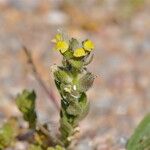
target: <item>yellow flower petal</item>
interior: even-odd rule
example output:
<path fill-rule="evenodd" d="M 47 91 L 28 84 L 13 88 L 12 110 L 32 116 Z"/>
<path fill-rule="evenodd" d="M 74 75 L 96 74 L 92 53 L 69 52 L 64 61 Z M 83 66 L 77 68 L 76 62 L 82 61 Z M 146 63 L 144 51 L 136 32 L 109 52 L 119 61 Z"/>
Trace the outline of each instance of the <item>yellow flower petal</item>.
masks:
<path fill-rule="evenodd" d="M 56 43 L 56 45 L 55 49 L 59 51 L 61 51 L 61 53 L 63 53 L 67 51 L 69 47 L 68 43 L 64 41 L 60 41 Z"/>
<path fill-rule="evenodd" d="M 86 40 L 85 42 L 84 40 L 83 47 L 84 49 L 90 52 L 94 49 L 94 45 L 92 41 L 90 40 Z"/>
<path fill-rule="evenodd" d="M 77 48 L 74 52 L 73 56 L 74 55 L 76 57 L 81 57 L 86 55 L 86 53 L 84 49 L 82 48 Z"/>

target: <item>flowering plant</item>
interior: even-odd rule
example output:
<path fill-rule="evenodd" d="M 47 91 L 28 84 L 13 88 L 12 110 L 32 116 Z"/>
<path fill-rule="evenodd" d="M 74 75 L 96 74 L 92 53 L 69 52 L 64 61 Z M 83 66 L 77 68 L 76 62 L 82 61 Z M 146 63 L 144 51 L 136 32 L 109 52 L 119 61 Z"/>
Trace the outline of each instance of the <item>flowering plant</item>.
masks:
<path fill-rule="evenodd" d="M 89 56 L 94 48 L 94 45 L 92 41 L 87 39 L 81 43 L 79 43 L 76 39 L 72 38 L 71 40 L 67 41 L 62 34 L 57 34 L 54 40 L 55 44 L 54 49 L 60 52 L 63 57 L 62 64 L 62 66 L 57 66 L 54 70 L 54 78 L 56 86 L 61 96 L 61 101 L 60 120 L 60 124 L 61 140 L 64 146 L 68 147 L 70 143 L 75 136 L 78 131 L 78 127 L 79 121 L 85 117 L 89 109 L 89 102 L 87 99 L 86 93 L 91 86 L 92 86 L 94 79 L 94 75 L 88 71 L 86 67 L 92 60 L 93 56 Z"/>

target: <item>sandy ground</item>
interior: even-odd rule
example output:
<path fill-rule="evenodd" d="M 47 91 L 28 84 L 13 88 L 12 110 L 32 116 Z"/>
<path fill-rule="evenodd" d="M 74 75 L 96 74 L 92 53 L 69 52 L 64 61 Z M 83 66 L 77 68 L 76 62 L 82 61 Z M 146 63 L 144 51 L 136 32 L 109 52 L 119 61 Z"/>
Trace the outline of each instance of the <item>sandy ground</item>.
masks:
<path fill-rule="evenodd" d="M 55 63 L 60 64 L 61 60 L 60 55 L 52 50 L 51 40 L 56 33 L 58 29 L 62 30 L 72 37 L 83 39 L 89 38 L 94 41 L 96 48 L 94 52 L 94 61 L 90 64 L 89 69 L 97 76 L 93 87 L 88 93 L 89 99 L 91 103 L 91 107 L 88 117 L 80 124 L 81 132 L 75 150 L 124 150 L 126 142 L 139 122 L 145 114 L 149 112 L 150 100 L 150 36 L 149 2 L 148 1 L 130 0 L 119 2 L 119 0 L 105 0 L 101 1 L 97 0 L 78 0 L 74 1 L 50 0 L 0 0 L 0 122 L 13 115 L 16 116 L 21 116 L 15 105 L 15 96 L 25 88 L 34 89 L 37 93 L 37 109 L 39 121 L 46 121 L 51 122 L 53 128 L 58 128 L 58 114 L 54 106 L 50 101 L 42 88 L 35 79 L 26 61 L 26 58 L 22 50 L 23 45 L 27 47 L 32 53 L 34 61 L 42 78 L 47 86 L 54 91 L 59 102 L 59 96 L 53 82 L 53 77 L 49 68 Z M 22 143 L 18 143 L 16 150 L 24 150 L 26 144 Z"/>

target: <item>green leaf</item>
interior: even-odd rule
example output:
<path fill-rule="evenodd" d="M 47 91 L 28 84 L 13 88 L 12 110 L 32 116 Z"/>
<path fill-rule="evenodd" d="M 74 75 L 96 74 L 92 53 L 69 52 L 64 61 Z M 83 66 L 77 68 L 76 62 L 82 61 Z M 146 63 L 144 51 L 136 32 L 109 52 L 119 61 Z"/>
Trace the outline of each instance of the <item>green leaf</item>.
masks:
<path fill-rule="evenodd" d="M 134 134 L 132 135 L 127 144 L 127 150 L 149 150 L 150 148 L 150 112 L 149 114 L 145 116 L 145 117 L 138 126 L 135 130 Z"/>
<path fill-rule="evenodd" d="M 70 51 L 65 51 L 67 52 L 63 53 L 64 58 L 67 60 L 68 60 L 74 57 L 73 55 L 73 51 L 69 50 Z"/>
<path fill-rule="evenodd" d="M 54 74 L 55 80 L 60 82 L 63 83 L 67 84 L 72 82 L 72 77 L 68 75 L 70 74 L 64 70 L 59 68 L 59 69 L 54 72 Z"/>
<path fill-rule="evenodd" d="M 60 125 L 61 139 L 62 141 L 66 141 L 66 138 L 73 133 L 73 128 L 69 121 L 69 117 L 66 113 L 63 108 L 62 108 L 60 116 L 61 116 L 60 121 Z"/>
<path fill-rule="evenodd" d="M 64 148 L 59 145 L 56 145 L 55 149 L 54 147 L 50 147 L 46 150 L 66 150 Z"/>
<path fill-rule="evenodd" d="M 79 47 L 79 41 L 78 43 L 77 39 L 73 38 L 70 40 L 70 49 L 74 50 L 75 49 Z"/>
<path fill-rule="evenodd" d="M 80 78 L 78 82 L 78 86 L 77 84 L 78 87 L 78 90 L 82 92 L 86 92 L 93 84 L 94 80 L 94 75 L 93 74 L 88 72 L 89 73 L 87 73 Z"/>
<path fill-rule="evenodd" d="M 66 150 L 64 148 L 59 145 L 57 145 L 56 148 L 56 150 Z"/>
<path fill-rule="evenodd" d="M 11 118 L 8 122 L 3 125 L 0 129 L 0 150 L 2 150 L 7 147 L 10 146 L 15 139 L 16 133 L 17 132 L 16 127 L 16 120 L 12 119 Z"/>
<path fill-rule="evenodd" d="M 40 147 L 42 146 L 32 144 L 32 146 L 31 144 L 28 150 L 44 150 Z"/>
<path fill-rule="evenodd" d="M 62 138 L 62 139 L 67 137 L 67 136 L 73 132 L 73 129 L 71 125 L 67 120 L 67 119 L 63 117 L 63 118 L 60 119 L 60 122 L 61 126 L 60 131 L 63 133 Z"/>
<path fill-rule="evenodd" d="M 69 62 L 71 65 L 73 67 L 79 70 L 84 66 L 84 62 L 80 60 L 78 60 L 70 59 Z"/>
<path fill-rule="evenodd" d="M 79 115 L 82 111 L 80 106 L 77 101 L 71 101 L 67 109 L 66 110 L 68 114 L 75 116 Z"/>
<path fill-rule="evenodd" d="M 88 115 L 90 105 L 89 100 L 88 102 L 87 97 L 85 93 L 82 93 L 82 94 L 79 100 L 79 103 L 82 110 L 82 112 L 80 116 L 80 119 L 84 119 L 82 118 L 86 117 L 87 113 Z"/>
<path fill-rule="evenodd" d="M 31 128 L 35 128 L 36 124 L 37 116 L 35 110 L 35 104 L 36 96 L 34 91 L 30 91 L 32 92 L 26 90 L 25 89 L 22 93 L 17 96 L 16 101 L 17 105 L 19 109 L 22 113 L 25 120 L 28 121 L 30 129 Z"/>

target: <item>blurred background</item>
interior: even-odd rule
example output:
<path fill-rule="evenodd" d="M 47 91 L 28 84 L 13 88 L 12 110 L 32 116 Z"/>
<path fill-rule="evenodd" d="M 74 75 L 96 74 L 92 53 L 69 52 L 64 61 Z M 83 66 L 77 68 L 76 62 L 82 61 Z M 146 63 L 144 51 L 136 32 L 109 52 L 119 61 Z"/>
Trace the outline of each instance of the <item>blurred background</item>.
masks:
<path fill-rule="evenodd" d="M 89 114 L 81 124 L 81 132 L 77 143 L 76 150 L 124 150 L 126 142 L 139 122 L 150 109 L 150 20 L 150 0 L 59 0 L 0 0 L 0 123 L 12 116 L 22 116 L 15 106 L 15 96 L 24 89 L 34 89 L 37 94 L 37 111 L 40 122 L 50 122 L 53 128 L 58 129 L 58 123 L 59 115 L 53 104 L 35 78 L 27 61 L 26 56 L 22 49 L 23 46 L 27 47 L 32 54 L 33 60 L 41 77 L 44 81 L 47 87 L 53 91 L 59 101 L 60 98 L 54 85 L 53 78 L 50 67 L 55 64 L 61 64 L 61 56 L 53 50 L 51 40 L 57 32 L 57 30 L 62 30 L 70 36 L 80 40 L 89 38 L 95 43 L 94 60 L 89 66 L 89 70 L 97 76 L 93 87 L 88 93 L 89 99 L 91 104 L 91 108 Z M 26 150 L 21 142 L 17 150 Z"/>

